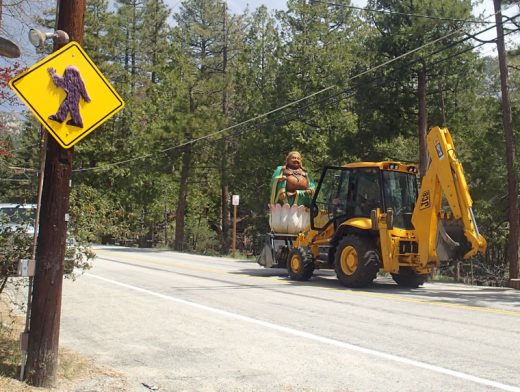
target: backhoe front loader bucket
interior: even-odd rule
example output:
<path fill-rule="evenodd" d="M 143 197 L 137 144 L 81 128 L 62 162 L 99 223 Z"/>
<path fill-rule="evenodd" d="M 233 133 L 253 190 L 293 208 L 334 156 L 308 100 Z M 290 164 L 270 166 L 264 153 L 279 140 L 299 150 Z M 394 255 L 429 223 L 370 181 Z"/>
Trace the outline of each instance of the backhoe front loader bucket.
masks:
<path fill-rule="evenodd" d="M 282 234 L 268 233 L 265 238 L 265 242 L 260 254 L 257 258 L 257 263 L 267 268 L 277 268 L 275 267 L 286 268 L 288 255 L 293 246 L 293 242 L 297 237 L 294 235 Z"/>
<path fill-rule="evenodd" d="M 274 263 L 274 254 L 273 250 L 271 246 L 271 242 L 269 238 L 269 235 L 266 235 L 265 241 L 261 251 L 256 260 L 258 264 L 267 268 L 271 268 Z"/>

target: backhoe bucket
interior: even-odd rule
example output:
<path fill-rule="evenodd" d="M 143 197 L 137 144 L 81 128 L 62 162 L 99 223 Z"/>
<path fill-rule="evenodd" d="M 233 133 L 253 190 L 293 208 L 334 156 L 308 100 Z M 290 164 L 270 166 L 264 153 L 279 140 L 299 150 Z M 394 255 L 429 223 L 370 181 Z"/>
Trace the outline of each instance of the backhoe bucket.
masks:
<path fill-rule="evenodd" d="M 262 266 L 269 268 L 273 266 L 274 262 L 274 253 L 272 247 L 272 242 L 268 235 L 265 239 L 264 245 L 258 257 L 257 258 L 257 263 Z"/>
<path fill-rule="evenodd" d="M 287 259 L 289 252 L 292 247 L 293 242 L 297 237 L 293 235 L 268 233 L 265 238 L 265 242 L 260 254 L 257 258 L 257 263 L 267 268 L 273 268 L 278 267 L 282 268 L 286 267 Z"/>
<path fill-rule="evenodd" d="M 437 228 L 437 239 L 436 252 L 440 261 L 447 261 L 457 259 L 462 259 L 465 254 L 472 248 L 464 233 L 464 227 L 461 220 L 449 219 L 440 219 Z"/>

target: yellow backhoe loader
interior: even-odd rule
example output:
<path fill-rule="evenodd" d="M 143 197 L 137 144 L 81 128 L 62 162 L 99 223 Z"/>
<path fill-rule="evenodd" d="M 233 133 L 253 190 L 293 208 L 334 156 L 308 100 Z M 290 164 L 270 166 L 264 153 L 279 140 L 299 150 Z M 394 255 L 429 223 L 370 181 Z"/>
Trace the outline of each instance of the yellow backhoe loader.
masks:
<path fill-rule="evenodd" d="M 436 127 L 428 133 L 427 142 L 430 159 L 429 166 L 418 191 L 416 165 L 392 161 L 351 163 L 343 166 L 328 166 L 323 169 L 310 209 L 310 225 L 298 234 L 269 233 L 261 253 L 257 260 L 262 266 L 287 268 L 289 277 L 294 280 L 304 281 L 311 278 L 315 269 L 334 269 L 339 281 L 347 287 L 364 287 L 371 283 L 380 269 L 391 274 L 398 286 L 417 287 L 423 284 L 434 267 L 438 266 L 441 261 L 459 258 L 468 258 L 486 249 L 486 241 L 479 232 L 472 209 L 472 202 L 461 165 L 457 157 L 449 129 Z"/>

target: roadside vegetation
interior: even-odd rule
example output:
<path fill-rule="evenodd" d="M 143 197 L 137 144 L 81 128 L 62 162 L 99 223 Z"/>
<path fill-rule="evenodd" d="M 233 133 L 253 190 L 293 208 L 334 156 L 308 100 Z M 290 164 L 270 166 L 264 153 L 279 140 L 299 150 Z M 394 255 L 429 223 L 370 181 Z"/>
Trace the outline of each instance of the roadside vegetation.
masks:
<path fill-rule="evenodd" d="M 27 232 L 27 227 L 33 223 L 26 221 L 21 223 L 16 227 L 10 227 L 7 223 L 8 218 L 0 212 L 0 295 L 1 295 L 11 277 L 17 276 L 18 264 L 21 259 L 31 259 L 32 255 L 33 239 L 33 234 Z M 87 240 L 88 235 L 84 234 L 85 230 L 79 228 L 73 229 L 69 235 L 65 257 L 64 266 L 64 277 L 74 279 L 78 273 L 80 273 L 91 268 L 91 261 L 95 256 Z M 14 279 L 10 284 L 16 287 L 24 285 L 24 281 L 19 282 Z"/>

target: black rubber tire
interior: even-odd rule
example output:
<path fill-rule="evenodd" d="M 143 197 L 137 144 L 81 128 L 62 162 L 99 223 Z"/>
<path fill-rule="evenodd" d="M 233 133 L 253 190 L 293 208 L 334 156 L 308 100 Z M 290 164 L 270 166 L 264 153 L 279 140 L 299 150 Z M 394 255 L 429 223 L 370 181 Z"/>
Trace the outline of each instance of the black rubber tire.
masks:
<path fill-rule="evenodd" d="M 369 238 L 352 235 L 348 235 L 339 242 L 335 252 L 335 269 L 337 277 L 341 284 L 347 287 L 358 288 L 368 286 L 375 278 L 380 267 L 380 262 L 378 254 L 375 249 L 375 245 L 373 240 Z"/>
<path fill-rule="evenodd" d="M 290 252 L 288 247 L 284 246 L 276 253 L 275 258 L 276 266 L 280 268 L 286 268 L 289 258 L 289 254 Z"/>
<path fill-rule="evenodd" d="M 399 286 L 409 288 L 417 288 L 422 285 L 427 281 L 428 275 L 426 274 L 418 274 L 409 267 L 401 267 L 399 273 L 400 274 L 391 274 L 393 279 Z"/>
<path fill-rule="evenodd" d="M 288 274 L 291 280 L 300 281 L 308 281 L 312 277 L 313 273 L 315 267 L 311 257 L 306 251 L 300 248 L 293 248 L 289 254 L 287 261 L 287 266 Z"/>

